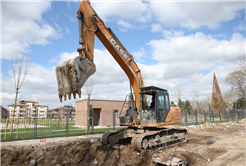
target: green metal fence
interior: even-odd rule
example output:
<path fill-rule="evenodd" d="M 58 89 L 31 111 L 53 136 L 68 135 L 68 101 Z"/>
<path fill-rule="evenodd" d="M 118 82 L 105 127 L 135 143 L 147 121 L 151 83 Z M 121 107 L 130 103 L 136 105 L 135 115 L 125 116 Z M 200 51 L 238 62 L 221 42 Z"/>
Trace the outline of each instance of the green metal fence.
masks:
<path fill-rule="evenodd" d="M 37 139 L 54 137 L 71 136 L 75 136 L 91 134 L 99 134 L 103 133 L 107 131 L 111 131 L 119 129 L 121 127 L 112 122 L 112 124 L 105 126 L 94 126 L 93 120 L 93 113 L 90 118 L 92 123 L 90 123 L 89 127 L 85 126 L 76 126 L 75 123 L 75 119 L 70 117 L 54 118 L 45 119 L 43 118 L 37 118 L 7 119 L 2 119 L 1 124 L 0 122 L 1 136 L 1 141 L 21 140 L 24 139 Z M 112 119 L 115 118 L 115 111 L 114 111 L 108 116 L 112 116 Z M 86 114 L 84 114 L 84 117 L 86 117 Z"/>
<path fill-rule="evenodd" d="M 183 110 L 182 113 L 182 124 L 180 125 L 187 125 L 185 126 L 192 125 L 197 125 L 201 123 L 208 122 L 220 123 L 224 122 L 235 121 L 240 121 L 240 120 L 245 118 L 246 116 L 246 109 L 230 109 L 225 111 L 217 110 L 219 111 L 210 110 L 196 111 L 198 110 L 189 111 Z"/>

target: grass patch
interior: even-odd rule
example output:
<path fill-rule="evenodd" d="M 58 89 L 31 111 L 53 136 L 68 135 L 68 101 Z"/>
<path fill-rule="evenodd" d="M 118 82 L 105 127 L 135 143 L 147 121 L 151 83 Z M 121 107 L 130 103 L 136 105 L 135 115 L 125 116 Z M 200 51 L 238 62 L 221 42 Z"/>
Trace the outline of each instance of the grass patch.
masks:
<path fill-rule="evenodd" d="M 37 138 L 38 139 L 47 138 L 62 137 L 71 136 L 88 135 L 92 134 L 92 130 L 90 129 L 87 133 L 85 129 L 85 128 L 78 127 L 74 127 L 75 123 L 75 121 L 73 120 L 69 120 L 68 122 L 68 126 L 66 126 L 66 121 L 56 120 L 58 121 L 51 121 L 49 124 L 46 120 L 41 120 L 37 122 L 37 128 L 35 128 L 35 123 L 30 123 L 30 125 L 26 125 L 26 127 L 24 127 L 24 122 L 23 124 L 19 123 L 18 133 L 16 128 L 15 127 L 12 131 L 12 140 L 10 137 L 10 129 L 7 129 L 6 134 L 6 138 L 4 141 L 5 133 L 5 127 L 2 127 L 1 132 L 1 142 L 9 141 L 24 140 L 33 139 Z M 100 128 L 96 129 L 94 127 L 94 134 L 98 134 L 113 130 L 113 127 L 108 127 L 104 128 Z M 116 127 L 115 130 L 121 129 L 122 128 Z M 25 128 L 20 128 L 21 126 Z"/>

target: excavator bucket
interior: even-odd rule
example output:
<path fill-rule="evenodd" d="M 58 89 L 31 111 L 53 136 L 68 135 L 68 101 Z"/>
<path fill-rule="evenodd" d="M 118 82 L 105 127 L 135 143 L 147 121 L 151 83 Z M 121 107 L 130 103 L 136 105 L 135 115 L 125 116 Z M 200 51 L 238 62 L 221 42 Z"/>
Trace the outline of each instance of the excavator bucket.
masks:
<path fill-rule="evenodd" d="M 75 100 L 76 98 L 76 93 L 78 94 L 81 99 L 81 89 L 84 84 L 89 77 L 95 73 L 96 69 L 95 64 L 91 61 L 81 56 L 77 57 L 61 63 L 56 67 L 56 74 L 58 85 L 59 96 L 61 103 L 62 101 L 62 97 L 64 97 L 65 102 L 68 94 L 69 101 L 70 99 L 71 101 L 71 95 L 72 93 Z"/>

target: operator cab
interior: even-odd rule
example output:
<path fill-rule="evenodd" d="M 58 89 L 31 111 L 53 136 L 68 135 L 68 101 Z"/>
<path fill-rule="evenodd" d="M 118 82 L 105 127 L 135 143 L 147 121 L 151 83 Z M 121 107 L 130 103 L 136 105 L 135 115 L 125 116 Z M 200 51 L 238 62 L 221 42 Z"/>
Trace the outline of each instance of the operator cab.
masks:
<path fill-rule="evenodd" d="M 147 87 L 141 88 L 141 93 L 140 93 L 142 101 L 141 103 L 140 110 L 140 119 L 142 123 L 158 123 L 165 122 L 167 116 L 170 110 L 169 94 L 168 93 L 166 89 L 164 89 L 157 87 L 153 86 L 149 86 Z M 154 108 L 153 106 L 154 104 Z"/>

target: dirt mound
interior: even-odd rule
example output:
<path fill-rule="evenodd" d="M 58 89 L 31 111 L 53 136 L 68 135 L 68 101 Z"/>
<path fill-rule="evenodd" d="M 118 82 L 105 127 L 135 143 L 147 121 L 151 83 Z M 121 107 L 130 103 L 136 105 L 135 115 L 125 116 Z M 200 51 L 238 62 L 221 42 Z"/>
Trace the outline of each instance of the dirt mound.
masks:
<path fill-rule="evenodd" d="M 37 165 L 86 165 L 84 166 L 93 165 L 107 166 L 112 165 L 120 165 L 124 166 L 129 165 L 151 165 L 152 161 L 152 151 L 147 151 L 136 149 L 130 145 L 114 145 L 113 147 L 109 146 L 103 146 L 101 143 L 97 142 L 92 143 L 89 139 L 81 139 L 79 141 L 73 142 L 59 143 L 59 144 L 43 146 L 24 147 L 15 147 L 3 148 L 1 151 L 1 159 L 2 165 L 30 165 L 31 161 L 34 160 L 36 161 Z"/>

